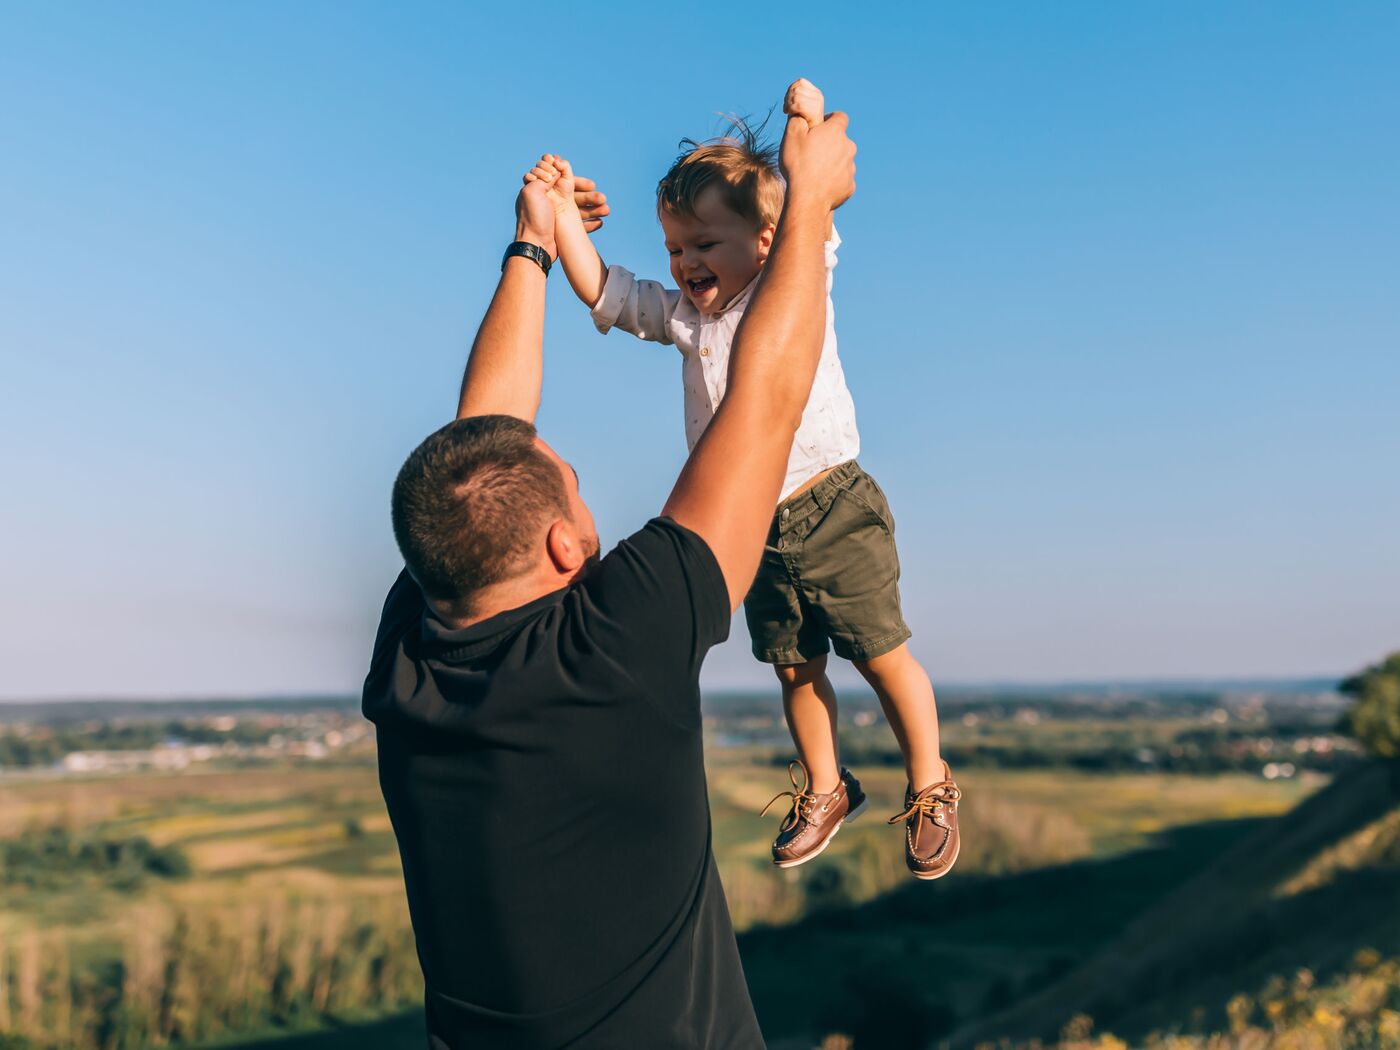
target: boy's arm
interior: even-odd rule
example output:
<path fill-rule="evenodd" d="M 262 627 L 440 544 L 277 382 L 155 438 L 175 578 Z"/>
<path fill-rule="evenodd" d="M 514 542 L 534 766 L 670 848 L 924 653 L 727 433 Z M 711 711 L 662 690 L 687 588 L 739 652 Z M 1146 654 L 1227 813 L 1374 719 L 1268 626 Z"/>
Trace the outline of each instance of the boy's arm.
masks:
<path fill-rule="evenodd" d="M 569 283 L 580 300 L 591 310 L 602 296 L 607 280 L 608 269 L 585 229 L 582 219 L 576 211 L 560 216 L 556 228 L 556 239 L 559 250 L 559 258 Z"/>
<path fill-rule="evenodd" d="M 556 227 L 561 260 L 572 288 L 583 303 L 589 307 L 596 327 L 604 334 L 615 327 L 643 339 L 669 345 L 673 342 L 668 324 L 682 298 L 680 292 L 649 280 L 640 280 L 622 266 L 606 266 L 587 236 L 588 213 L 584 205 L 592 197 L 605 198 L 578 191 L 584 180 L 574 174 L 568 162 L 557 155 L 546 154 L 525 177 L 526 183 L 540 181 L 550 185 L 551 200 L 556 210 Z"/>
<path fill-rule="evenodd" d="M 550 185 L 549 196 L 556 213 L 555 234 L 559 257 L 567 278 L 576 295 L 591 310 L 601 297 L 607 280 L 607 268 L 591 240 L 579 204 L 582 182 L 592 188 L 592 181 L 576 177 L 569 162 L 558 155 L 545 154 L 525 177 L 525 182 L 542 181 Z"/>

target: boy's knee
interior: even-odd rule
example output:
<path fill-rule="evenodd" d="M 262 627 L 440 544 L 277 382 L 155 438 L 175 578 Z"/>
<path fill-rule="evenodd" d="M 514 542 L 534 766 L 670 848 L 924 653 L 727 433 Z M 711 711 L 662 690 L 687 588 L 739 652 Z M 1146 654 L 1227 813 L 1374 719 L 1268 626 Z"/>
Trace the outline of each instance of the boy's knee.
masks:
<path fill-rule="evenodd" d="M 774 670 L 781 683 L 786 687 L 798 687 L 812 684 L 826 671 L 827 657 L 823 655 L 800 664 L 788 665 L 775 665 Z"/>
<path fill-rule="evenodd" d="M 865 660 L 853 660 L 852 664 L 861 675 L 869 681 L 878 679 L 903 670 L 912 664 L 917 666 L 906 643 L 887 653 Z"/>

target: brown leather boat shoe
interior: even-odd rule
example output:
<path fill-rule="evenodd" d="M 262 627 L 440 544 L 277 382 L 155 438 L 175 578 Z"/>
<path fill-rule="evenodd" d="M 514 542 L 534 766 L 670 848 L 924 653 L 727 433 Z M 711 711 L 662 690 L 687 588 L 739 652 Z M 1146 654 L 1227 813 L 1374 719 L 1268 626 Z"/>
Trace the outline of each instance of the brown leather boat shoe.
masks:
<path fill-rule="evenodd" d="M 905 821 L 906 827 L 905 846 L 906 863 L 912 873 L 921 880 L 933 880 L 947 874 L 957 860 L 960 848 L 957 812 L 961 791 L 953 780 L 951 769 L 944 761 L 945 779 L 915 793 L 911 786 L 906 793 L 904 810 L 889 820 L 890 825 Z"/>
<path fill-rule="evenodd" d="M 826 847 L 846 820 L 854 819 L 868 803 L 857 779 L 843 767 L 839 786 L 830 793 L 816 794 L 809 791 L 810 779 L 805 766 L 799 759 L 789 763 L 788 771 L 793 790 L 779 793 L 769 802 L 760 815 L 764 815 L 780 798 L 792 798 L 792 806 L 784 820 L 772 847 L 773 863 L 780 868 L 796 867 L 818 856 Z M 797 771 L 802 773 L 802 783 L 798 784 Z"/>

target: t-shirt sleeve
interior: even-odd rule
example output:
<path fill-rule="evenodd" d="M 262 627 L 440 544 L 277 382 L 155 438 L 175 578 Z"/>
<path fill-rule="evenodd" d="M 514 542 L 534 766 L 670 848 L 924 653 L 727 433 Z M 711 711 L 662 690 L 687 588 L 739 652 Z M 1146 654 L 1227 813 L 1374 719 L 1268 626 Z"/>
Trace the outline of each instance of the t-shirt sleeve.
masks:
<path fill-rule="evenodd" d="M 421 590 L 415 581 L 404 568 L 391 587 L 385 601 L 362 696 L 362 713 L 373 721 L 378 713 L 374 703 L 385 694 L 382 678 L 388 674 L 403 638 L 421 624 L 424 606 Z"/>
<path fill-rule="evenodd" d="M 708 650 L 728 637 L 731 620 L 728 589 L 716 559 L 703 538 L 668 518 L 657 518 L 620 543 L 584 581 L 598 642 L 617 650 L 610 654 L 627 673 L 663 704 L 687 695 Z M 698 712 L 672 712 L 687 719 L 698 717 Z"/>

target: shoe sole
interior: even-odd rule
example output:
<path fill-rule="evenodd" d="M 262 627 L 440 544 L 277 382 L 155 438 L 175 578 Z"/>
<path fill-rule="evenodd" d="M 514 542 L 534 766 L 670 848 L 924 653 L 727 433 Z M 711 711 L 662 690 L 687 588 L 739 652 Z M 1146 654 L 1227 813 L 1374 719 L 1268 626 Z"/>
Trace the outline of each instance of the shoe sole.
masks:
<path fill-rule="evenodd" d="M 922 873 L 910 870 L 914 877 L 922 881 L 931 881 L 942 877 L 949 873 L 956 862 L 960 853 L 960 838 L 955 847 L 953 855 L 945 867 L 938 871 L 933 873 Z"/>
<path fill-rule="evenodd" d="M 867 806 L 868 802 L 868 797 L 845 816 L 835 827 L 822 843 L 813 851 L 799 858 L 785 861 L 774 861 L 775 866 L 782 869 L 789 869 L 797 867 L 819 856 L 827 847 L 839 832 L 846 822 L 856 819 Z"/>

